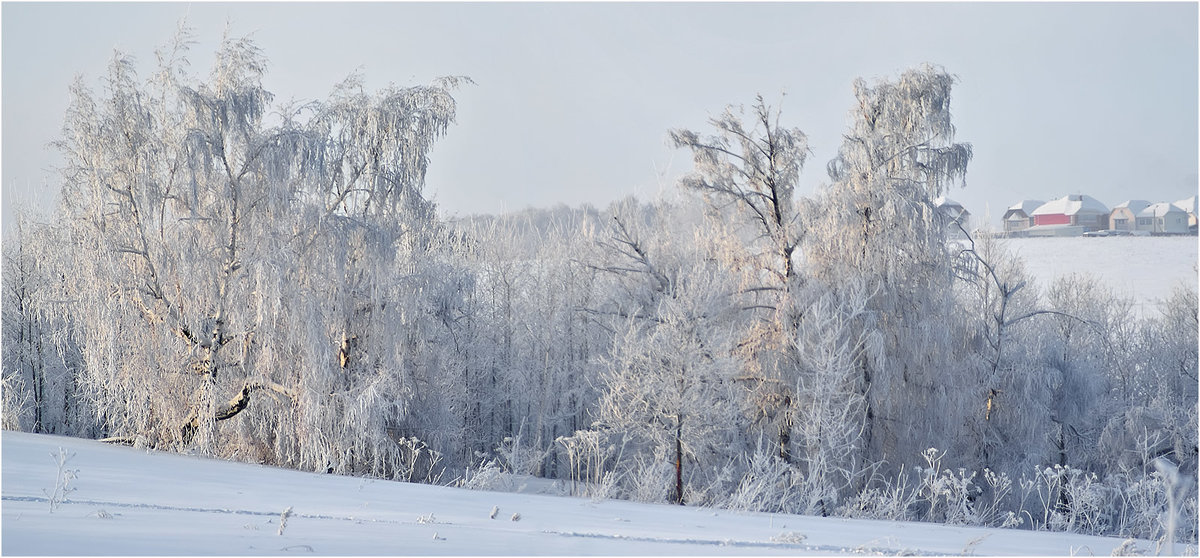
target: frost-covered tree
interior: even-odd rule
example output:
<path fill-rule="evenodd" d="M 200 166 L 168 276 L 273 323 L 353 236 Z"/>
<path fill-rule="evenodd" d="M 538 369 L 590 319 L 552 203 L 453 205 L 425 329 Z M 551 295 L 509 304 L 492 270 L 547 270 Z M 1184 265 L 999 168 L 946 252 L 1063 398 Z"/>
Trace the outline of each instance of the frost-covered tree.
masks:
<path fill-rule="evenodd" d="M 946 231 L 932 201 L 963 179 L 971 153 L 971 145 L 955 142 L 949 102 L 954 78 L 940 69 L 927 66 L 906 71 L 894 80 L 882 80 L 870 85 L 861 79 L 854 82 L 855 106 L 851 112 L 852 122 L 836 158 L 828 166 L 831 182 L 808 208 L 810 225 L 803 246 L 809 273 L 833 288 L 851 278 L 859 279 L 873 296 L 866 307 L 867 351 L 886 356 L 882 359 L 868 358 L 865 351 L 857 360 L 867 401 L 865 443 L 874 459 L 885 459 L 894 464 L 916 458 L 925 448 L 959 438 L 956 428 L 963 423 L 966 402 L 977 396 L 961 373 L 952 332 L 957 330 L 951 290 L 951 259 L 946 247 Z"/>
<path fill-rule="evenodd" d="M 613 320 L 617 330 L 598 410 L 599 427 L 620 440 L 629 461 L 637 461 L 639 455 L 668 460 L 673 473 L 668 498 L 679 505 L 691 500 L 689 493 L 704 492 L 720 464 L 738 449 L 738 403 L 734 380 L 742 364 L 733 356 L 736 308 L 728 302 L 736 285 L 713 257 L 676 243 L 689 240 L 658 233 L 652 242 L 642 235 L 628 206 L 614 215 L 611 240 L 605 243 L 618 257 L 604 269 L 628 280 L 631 305 L 615 312 L 624 319 Z M 633 469 L 632 475 L 651 474 L 655 467 Z"/>
<path fill-rule="evenodd" d="M 672 130 L 670 136 L 675 147 L 691 149 L 695 170 L 681 179 L 683 188 L 700 193 L 713 208 L 730 208 L 742 214 L 753 231 L 751 237 L 758 241 L 743 257 L 755 272 L 768 274 L 767 282 L 778 287 L 797 276 L 792 257 L 804 232 L 796 211 L 794 192 L 801 171 L 810 152 L 806 135 L 799 128 L 786 128 L 780 124 L 781 111 L 773 111 L 759 94 L 748 119 L 742 110 L 729 106 L 719 117 L 711 118 L 709 124 L 719 132 L 708 137 L 686 129 Z"/>
<path fill-rule="evenodd" d="M 848 286 L 845 290 L 829 290 L 806 306 L 791 343 L 797 371 L 794 390 L 798 398 L 793 429 L 796 437 L 799 482 L 800 513 L 828 515 L 841 501 L 861 485 L 868 470 L 867 456 L 863 442 L 866 402 L 856 361 L 867 348 L 867 334 L 857 323 L 865 318 L 866 304 L 871 294 L 861 287 Z"/>
<path fill-rule="evenodd" d="M 79 350 L 67 336 L 73 317 L 67 312 L 73 296 L 67 288 L 65 273 L 69 271 L 61 258 L 49 257 L 60 243 L 63 228 L 33 222 L 22 216 L 18 218 L 15 230 L 4 238 L 3 269 L 3 370 L 5 381 L 5 407 L 6 426 L 36 432 L 77 435 L 88 433 L 92 424 L 78 392 Z"/>
<path fill-rule="evenodd" d="M 945 227 L 932 202 L 963 178 L 972 155 L 971 144 L 956 143 L 950 108 L 950 95 L 955 78 L 940 69 L 928 66 L 905 71 L 895 81 L 881 80 L 872 85 L 859 78 L 854 84 L 855 106 L 851 112 L 853 120 L 836 158 L 827 165 L 831 181 L 820 209 L 820 220 L 837 224 L 808 246 L 807 255 L 819 276 L 828 273 L 848 274 L 857 269 L 881 278 L 897 297 L 910 297 L 925 290 L 931 277 L 945 271 Z"/>
<path fill-rule="evenodd" d="M 3 248 L 4 301 L 3 314 L 3 370 L 5 381 L 5 428 L 25 429 L 35 432 L 44 432 L 49 426 L 43 417 L 49 406 L 47 399 L 48 370 L 46 365 L 47 349 L 43 321 L 37 313 L 37 299 L 49 279 L 39 267 L 35 252 L 29 247 L 28 223 L 23 219 L 18 222 L 15 236 L 7 234 Z"/>
<path fill-rule="evenodd" d="M 189 35 L 185 29 L 158 56 L 158 70 L 146 82 L 138 79 L 132 58 L 116 55 L 99 96 L 79 81 L 73 88 L 62 141 L 64 207 L 73 229 L 75 313 L 85 361 L 84 383 L 108 432 L 158 445 L 198 446 L 207 451 L 321 469 L 327 467 L 390 476 L 405 457 L 393 440 L 411 426 L 414 404 L 435 394 L 421 391 L 422 381 L 449 390 L 421 373 L 438 369 L 440 342 L 453 311 L 455 283 L 436 270 L 439 232 L 421 192 L 429 148 L 453 120 L 454 104 L 449 92 L 461 79 L 366 94 L 354 78 L 339 86 L 329 100 L 271 113 L 273 95 L 261 86 L 267 60 L 250 40 L 225 37 L 209 77 L 201 81 L 185 73 Z M 248 420 L 218 427 L 251 408 L 258 401 Z"/>
<path fill-rule="evenodd" d="M 708 136 L 689 130 L 671 130 L 674 146 L 692 151 L 694 170 L 679 181 L 683 189 L 700 194 L 710 210 L 713 226 L 723 231 L 726 247 L 721 254 L 727 265 L 740 273 L 742 307 L 763 319 L 746 333 L 739 345 L 751 364 L 741 377 L 753 392 L 753 415 L 775 431 L 779 454 L 786 461 L 792 460 L 790 439 L 794 413 L 794 371 L 785 364 L 789 341 L 794 335 L 797 312 L 794 302 L 801 276 L 796 267 L 796 251 L 804 235 L 804 224 L 800 220 L 794 191 L 809 152 L 807 136 L 799 129 L 781 125 L 781 111 L 770 108 L 759 95 L 748 118 L 742 109 L 728 107 L 721 115 L 708 121 L 717 133 Z M 723 216 L 736 216 L 726 225 Z"/>
<path fill-rule="evenodd" d="M 986 235 L 976 238 L 962 230 L 965 240 L 960 244 L 955 261 L 955 276 L 964 316 L 964 342 L 974 357 L 966 361 L 973 383 L 966 386 L 975 397 L 966 399 L 965 404 L 975 410 L 968 414 L 966 427 L 975 446 L 966 450 L 979 457 L 975 466 L 1016 473 L 1043 462 L 1045 457 L 1044 424 L 1037 424 L 1043 415 L 1031 411 L 1031 403 L 1037 401 L 1049 390 L 1047 383 L 1049 372 L 1030 347 L 1039 345 L 1045 320 L 1056 315 L 1069 320 L 1074 317 L 1044 307 L 1020 260 L 1013 257 L 998 240 Z"/>
<path fill-rule="evenodd" d="M 1051 317 L 1046 325 L 1040 347 L 1048 378 L 1048 388 L 1043 395 L 1048 414 L 1042 428 L 1055 450 L 1054 460 L 1061 465 L 1093 464 L 1104 417 L 1114 412 L 1107 397 L 1110 377 L 1109 370 L 1115 363 L 1111 337 L 1116 329 L 1114 325 L 1132 319 L 1129 302 L 1117 298 L 1093 277 L 1073 275 L 1059 279 L 1051 285 L 1046 294 L 1048 305 L 1059 313 Z"/>
<path fill-rule="evenodd" d="M 471 219 L 454 226 L 464 234 L 470 247 L 468 258 L 477 279 L 470 301 L 469 332 L 464 338 L 466 391 L 463 410 L 468 450 L 498 457 L 517 446 L 545 456 L 536 463 L 525 463 L 532 469 L 520 472 L 556 477 L 568 470 L 556 439 L 586 428 L 596 401 L 596 356 L 605 354 L 610 334 L 584 310 L 593 307 L 597 295 L 596 270 L 580 263 L 593 242 L 592 233 L 600 217 L 594 209 L 569 210 L 565 206 L 547 210 L 528 210 L 504 216 Z"/>

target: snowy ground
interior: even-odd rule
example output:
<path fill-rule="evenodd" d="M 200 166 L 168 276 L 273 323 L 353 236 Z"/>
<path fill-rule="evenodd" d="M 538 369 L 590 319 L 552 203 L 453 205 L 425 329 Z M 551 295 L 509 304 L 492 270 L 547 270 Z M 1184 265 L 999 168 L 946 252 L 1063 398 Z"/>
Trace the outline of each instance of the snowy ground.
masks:
<path fill-rule="evenodd" d="M 525 494 L 486 492 L 315 474 L 111 446 L 92 441 L 5 431 L 2 436 L 2 554 L 70 555 L 662 555 L 933 554 L 1108 556 L 1123 540 L 1066 534 L 752 513 Z M 51 513 L 50 500 L 59 470 L 53 457 L 62 448 L 72 456 L 66 468 L 78 472 L 67 501 Z M 280 535 L 280 514 L 291 507 L 292 513 Z M 1154 548 L 1148 541 L 1136 542 L 1143 551 Z"/>
<path fill-rule="evenodd" d="M 1197 284 L 1197 264 L 1200 245 L 1196 237 L 1123 237 L 1091 238 L 1076 237 L 1072 238 L 1037 238 L 1007 239 L 1003 241 L 1013 253 L 1019 255 L 1025 262 L 1025 269 L 1044 290 L 1056 279 L 1075 273 L 1092 274 L 1117 294 L 1134 298 L 1137 312 L 1145 316 L 1153 315 L 1161 301 L 1169 297 L 1173 288 L 1181 282 L 1193 285 Z"/>

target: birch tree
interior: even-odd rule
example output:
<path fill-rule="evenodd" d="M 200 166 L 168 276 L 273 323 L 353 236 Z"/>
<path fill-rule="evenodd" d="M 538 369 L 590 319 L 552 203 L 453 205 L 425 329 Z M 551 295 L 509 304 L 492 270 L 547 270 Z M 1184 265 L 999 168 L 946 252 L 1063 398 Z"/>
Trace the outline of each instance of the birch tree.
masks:
<path fill-rule="evenodd" d="M 895 80 L 855 81 L 852 122 L 836 158 L 827 165 L 831 182 L 813 205 L 810 232 L 803 247 L 812 274 L 827 285 L 837 285 L 849 278 L 861 278 L 873 296 L 867 307 L 874 338 L 883 343 L 877 354 L 887 355 L 885 360 L 860 357 L 858 366 L 867 399 L 865 441 L 873 456 L 910 460 L 934 442 L 957 439 L 951 425 L 962 424 L 958 416 L 931 416 L 932 409 L 956 411 L 965 408 L 959 401 L 977 396 L 961 373 L 948 372 L 962 365 L 954 355 L 953 331 L 959 327 L 947 319 L 956 316 L 950 289 L 951 269 L 943 224 L 937 217 L 933 200 L 964 178 L 972 152 L 970 144 L 955 142 L 949 102 L 954 78 L 940 69 L 927 66 L 906 71 Z"/>
<path fill-rule="evenodd" d="M 410 411 L 418 357 L 430 356 L 423 343 L 439 325 L 406 329 L 406 315 L 425 325 L 430 314 L 410 311 L 434 304 L 446 293 L 424 266 L 438 236 L 431 205 L 421 194 L 428 150 L 453 119 L 451 88 L 467 80 L 451 78 L 424 87 L 390 88 L 371 96 L 354 76 L 337 88 L 329 100 L 300 107 L 286 105 L 271 115 L 273 95 L 261 86 L 268 61 L 251 41 L 226 36 L 207 79 L 200 81 L 185 73 L 189 34 L 185 29 L 158 56 L 158 69 L 148 81 L 138 80 L 132 58 L 117 53 L 98 96 L 80 81 L 73 87 L 63 138 L 57 144 L 67 162 L 63 170 L 65 210 L 73 225 L 79 342 L 84 348 L 86 385 L 106 430 L 114 435 L 232 455 L 257 447 L 262 458 L 308 468 L 345 463 L 354 471 L 386 476 L 401 459 L 391 438 Z M 218 426 L 248 410 L 253 398 L 272 411 L 251 413 L 258 425 L 227 426 L 223 444 Z"/>
<path fill-rule="evenodd" d="M 672 243 L 673 238 L 658 235 L 653 243 L 641 236 L 627 213 L 615 215 L 610 249 L 621 255 L 620 261 L 605 268 L 645 288 L 632 290 L 634 306 L 621 314 L 608 369 L 603 373 L 604 390 L 597 412 L 603 429 L 613 432 L 631 446 L 630 452 L 668 461 L 673 472 L 668 501 L 681 505 L 708 488 L 708 481 L 721 464 L 719 457 L 737 453 L 738 428 L 737 391 L 733 381 L 742 364 L 733 356 L 735 308 L 728 303 L 734 285 L 712 257 Z"/>
<path fill-rule="evenodd" d="M 3 370 L 5 381 L 5 404 L 14 406 L 5 409 L 6 417 L 17 419 L 8 426 L 35 432 L 75 435 L 88 434 L 92 425 L 78 391 L 79 349 L 68 337 L 73 318 L 67 310 L 72 298 L 65 278 L 70 266 L 60 257 L 53 256 L 64 229 L 50 224 L 36 223 L 20 215 L 13 233 L 5 236 L 3 251 Z"/>
<path fill-rule="evenodd" d="M 682 188 L 700 194 L 715 215 L 735 215 L 735 225 L 714 227 L 725 231 L 728 265 L 742 273 L 741 292 L 746 310 L 763 318 L 743 339 L 740 346 L 753 364 L 742 377 L 755 393 L 753 406 L 758 419 L 776 430 L 779 454 L 787 461 L 791 460 L 790 437 L 794 410 L 793 373 L 781 368 L 789 337 L 794 337 L 797 311 L 793 304 L 800 278 L 794 258 L 805 231 L 794 196 L 796 183 L 809 153 L 807 136 L 799 129 L 781 125 L 781 111 L 770 108 L 759 94 L 749 116 L 731 106 L 708 122 L 718 133 L 707 136 L 688 130 L 671 130 L 671 140 L 677 148 L 688 148 L 693 154 L 694 171 L 680 180 Z"/>
<path fill-rule="evenodd" d="M 863 320 L 870 294 L 860 287 L 851 286 L 843 290 L 829 290 L 808 305 L 799 322 L 795 335 L 790 341 L 797 371 L 794 390 L 798 397 L 793 428 L 796 435 L 798 473 L 800 478 L 800 513 L 827 515 L 847 496 L 863 483 L 870 457 L 866 454 L 863 441 L 866 398 L 856 366 L 856 357 L 867 349 L 867 334 L 858 323 Z"/>
<path fill-rule="evenodd" d="M 513 214 L 472 218 L 454 225 L 467 239 L 469 264 L 477 280 L 470 296 L 469 332 L 462 340 L 467 356 L 463 373 L 466 384 L 463 412 L 468 452 L 503 459 L 517 447 L 531 457 L 521 463 L 531 469 L 518 472 L 556 477 L 567 470 L 567 459 L 562 458 L 557 438 L 588 428 L 597 398 L 597 356 L 605 354 L 611 335 L 585 309 L 596 307 L 595 300 L 603 295 L 596 281 L 597 270 L 580 263 L 591 248 L 599 214 L 592 208 L 569 209 L 563 206 L 550 209 L 529 209 Z"/>

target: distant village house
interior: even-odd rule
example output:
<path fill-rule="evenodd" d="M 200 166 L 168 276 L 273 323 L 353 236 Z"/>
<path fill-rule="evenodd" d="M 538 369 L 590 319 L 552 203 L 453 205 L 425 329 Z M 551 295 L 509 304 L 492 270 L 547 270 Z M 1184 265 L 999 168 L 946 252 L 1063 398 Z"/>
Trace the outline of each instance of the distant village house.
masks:
<path fill-rule="evenodd" d="M 1152 204 L 1148 201 L 1144 200 L 1129 200 L 1114 207 L 1109 219 L 1110 226 L 1110 230 L 1127 231 L 1132 231 L 1137 230 L 1137 215 Z"/>
<path fill-rule="evenodd" d="M 943 196 L 934 200 L 934 205 L 939 219 L 946 227 L 948 236 L 952 238 L 957 238 L 963 236 L 963 231 L 969 229 L 970 212 L 964 208 L 961 204 L 947 197 Z"/>
<path fill-rule="evenodd" d="M 1160 202 L 1151 205 L 1138 213 L 1137 230 L 1144 230 L 1152 233 L 1163 233 L 1184 234 L 1188 232 L 1188 217 L 1187 212 L 1173 204 L 1164 202 Z"/>
<path fill-rule="evenodd" d="M 1045 203 L 1033 211 L 1034 226 L 1025 231 L 1032 236 L 1076 236 L 1102 229 L 1107 229 L 1110 211 L 1105 205 L 1094 198 L 1083 194 L 1073 194 Z"/>
<path fill-rule="evenodd" d="M 1009 207 L 1003 217 L 1004 234 L 1015 236 L 1066 236 L 1159 235 L 1197 234 L 1197 219 L 1198 197 L 1194 196 L 1171 203 L 1166 202 L 1152 203 L 1146 200 L 1128 200 L 1109 209 L 1095 198 L 1081 194 L 1073 194 L 1044 203 L 1038 200 L 1026 200 Z"/>
<path fill-rule="evenodd" d="M 1034 225 L 1033 213 L 1038 207 L 1042 206 L 1045 202 L 1040 200 L 1026 200 L 1009 207 L 1003 216 L 1004 230 L 1007 233 L 1023 231 Z"/>

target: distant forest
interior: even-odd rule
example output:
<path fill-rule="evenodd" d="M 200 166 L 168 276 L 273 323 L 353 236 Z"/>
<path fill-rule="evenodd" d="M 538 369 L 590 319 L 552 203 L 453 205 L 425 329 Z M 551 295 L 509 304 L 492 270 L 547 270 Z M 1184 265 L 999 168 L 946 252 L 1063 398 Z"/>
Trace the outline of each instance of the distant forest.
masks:
<path fill-rule="evenodd" d="M 281 105 L 261 84 L 268 60 L 250 39 L 226 38 L 207 77 L 188 73 L 186 31 L 157 53 L 159 64 L 149 76 L 137 75 L 131 57 L 115 56 L 98 92 L 77 81 L 60 140 L 62 203 L 49 223 L 23 219 L 3 243 L 3 427 L 313 471 L 484 488 L 505 473 L 560 479 L 580 495 L 747 510 L 1045 529 L 1197 543 L 1197 289 L 1182 284 L 1159 316 L 1136 316 L 1127 301 L 1086 277 L 1070 277 L 1039 290 L 1001 243 L 971 236 L 940 217 L 933 201 L 963 183 L 973 149 L 955 138 L 950 106 L 954 78 L 940 67 L 921 66 L 878 81 L 853 83 L 852 118 L 836 158 L 823 164 L 828 183 L 810 198 L 794 191 L 810 155 L 806 135 L 760 97 L 726 109 L 700 130 L 670 130 L 671 142 L 695 162 L 673 201 L 622 200 L 602 210 L 557 208 L 444 221 L 423 191 L 429 150 L 453 125 L 456 89 L 472 84 L 465 76 L 369 92 L 354 74 L 319 102 Z"/>

